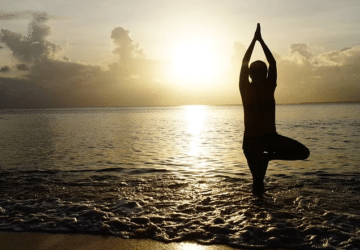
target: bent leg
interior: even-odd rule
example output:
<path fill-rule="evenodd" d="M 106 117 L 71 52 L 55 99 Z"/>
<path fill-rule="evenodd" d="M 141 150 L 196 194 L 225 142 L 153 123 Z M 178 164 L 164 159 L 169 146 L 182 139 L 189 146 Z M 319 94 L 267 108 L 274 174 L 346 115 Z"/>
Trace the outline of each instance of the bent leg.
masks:
<path fill-rule="evenodd" d="M 267 149 L 269 160 L 304 160 L 308 158 L 310 154 L 310 152 L 308 148 L 299 142 L 290 138 L 281 135 L 277 135 Z"/>

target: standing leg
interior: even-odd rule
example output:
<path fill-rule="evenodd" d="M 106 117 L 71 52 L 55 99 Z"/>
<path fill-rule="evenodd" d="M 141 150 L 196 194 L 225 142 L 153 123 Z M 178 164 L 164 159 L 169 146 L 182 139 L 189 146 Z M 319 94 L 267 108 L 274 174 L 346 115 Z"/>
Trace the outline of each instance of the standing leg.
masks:
<path fill-rule="evenodd" d="M 262 149 L 258 147 L 254 147 L 250 148 L 244 147 L 244 153 L 246 157 L 248 165 L 250 169 L 253 179 L 253 194 L 257 196 L 262 196 L 264 192 L 264 179 L 268 163 L 268 161 L 265 157 L 265 155 Z"/>

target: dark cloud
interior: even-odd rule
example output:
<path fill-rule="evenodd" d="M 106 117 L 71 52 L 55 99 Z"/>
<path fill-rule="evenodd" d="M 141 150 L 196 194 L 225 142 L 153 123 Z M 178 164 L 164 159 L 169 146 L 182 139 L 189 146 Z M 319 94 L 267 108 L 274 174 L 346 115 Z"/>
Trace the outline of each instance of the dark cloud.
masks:
<path fill-rule="evenodd" d="M 15 57 L 20 60 L 26 62 L 34 61 L 34 60 L 46 58 L 51 58 L 55 56 L 58 51 L 62 50 L 60 46 L 51 42 L 47 41 L 46 38 L 50 33 L 50 27 L 45 24 L 48 19 L 48 15 L 44 12 L 40 12 L 38 13 L 33 13 L 32 21 L 30 23 L 28 29 L 28 36 L 24 36 L 10 31 L 9 30 L 1 29 L 0 37 L 0 41 L 4 43 L 12 52 Z"/>
<path fill-rule="evenodd" d="M 116 46 L 114 53 L 118 56 L 117 60 L 109 65 L 109 70 L 103 70 L 100 66 L 70 62 L 68 56 L 58 60 L 54 55 L 60 50 L 59 46 L 47 40 L 50 30 L 46 23 L 49 16 L 45 13 L 35 13 L 28 27 L 28 35 L 24 36 L 8 30 L 1 30 L 1 42 L 4 42 L 16 58 L 22 62 L 16 65 L 17 70 L 27 70 L 27 74 L 18 79 L 0 78 L 0 107 L 62 107 L 95 106 L 137 106 L 166 104 L 162 95 L 166 90 L 159 84 L 154 88 L 154 80 L 157 70 L 161 67 L 161 63 L 147 60 L 138 44 L 133 41 L 128 30 L 120 27 L 114 29 L 111 33 L 111 37 Z"/>
<path fill-rule="evenodd" d="M 5 47 L 1 46 L 0 45 L 0 49 L 3 49 Z"/>
<path fill-rule="evenodd" d="M 133 58 L 140 57 L 144 56 L 143 51 L 139 48 L 139 44 L 133 42 L 133 41 L 130 35 L 130 31 L 127 30 L 121 27 L 116 27 L 118 28 L 113 29 L 111 33 L 111 37 L 113 41 L 116 46 L 116 49 L 112 52 L 120 56 L 120 60 L 125 63 L 126 63 L 132 60 Z"/>
<path fill-rule="evenodd" d="M 33 18 L 29 25 L 28 26 L 28 36 L 31 42 L 40 42 L 45 40 L 46 38 L 50 33 L 50 27 L 46 25 L 46 23 L 49 19 L 48 14 L 45 12 L 38 12 L 40 13 L 35 13 L 33 14 Z"/>
<path fill-rule="evenodd" d="M 110 71 L 118 77 L 125 80 L 131 79 L 144 82 L 150 81 L 154 74 L 155 73 L 148 69 L 152 69 L 157 66 L 151 64 L 151 61 L 146 58 L 143 52 L 138 43 L 135 43 L 131 37 L 130 31 L 125 29 L 121 27 L 116 27 L 118 28 L 113 29 L 110 36 L 114 43 L 116 47 L 113 53 L 118 56 L 117 60 L 109 65 Z"/>
<path fill-rule="evenodd" d="M 155 91 L 146 87 L 142 88 L 131 84 L 123 85 L 113 82 L 110 84 L 94 84 L 83 86 L 76 84 L 68 86 L 51 86 L 35 83 L 26 79 L 0 78 L 0 108 L 39 108 L 62 107 L 94 107 L 117 106 L 135 106 L 158 105 L 163 105 L 167 102 L 162 100 L 163 96 L 153 92 Z"/>
<path fill-rule="evenodd" d="M 345 51 L 351 49 L 351 47 L 346 47 L 340 50 L 341 51 Z"/>
<path fill-rule="evenodd" d="M 6 11 L 0 10 L 0 21 L 15 20 L 27 20 L 32 18 L 34 14 L 38 14 L 40 12 L 36 11 Z M 62 16 L 56 16 L 52 15 L 51 18 L 52 19 L 56 19 L 58 20 L 65 19 L 65 20 L 70 18 L 72 17 Z"/>
<path fill-rule="evenodd" d="M 23 71 L 28 71 L 29 69 L 29 67 L 25 64 L 17 64 L 16 67 L 18 70 Z"/>
<path fill-rule="evenodd" d="M 0 10 L 0 21 L 10 20 L 17 19 L 26 19 L 30 18 L 32 14 L 36 13 L 37 12 L 29 11 L 6 11 Z"/>
<path fill-rule="evenodd" d="M 21 14 L 21 12 L 10 12 L 0 11 L 0 20 L 8 20 L 15 19 L 19 18 L 19 17 Z"/>
<path fill-rule="evenodd" d="M 5 73 L 9 72 L 10 71 L 10 67 L 8 66 L 4 66 L 0 68 L 0 72 Z"/>
<path fill-rule="evenodd" d="M 88 65 L 79 63 L 75 63 L 57 60 L 47 59 L 46 60 L 36 61 L 32 66 L 30 70 L 28 77 L 31 81 L 43 84 L 44 86 L 59 87 L 63 88 L 70 87 L 77 85 L 92 85 L 97 81 L 96 78 L 101 75 L 102 71 L 99 66 Z"/>
<path fill-rule="evenodd" d="M 55 95 L 42 86 L 34 84 L 24 79 L 16 78 L 8 78 L 0 77 L 0 108 L 26 108 L 28 107 L 33 108 L 48 107 L 57 106 L 61 106 L 62 100 L 56 95 Z"/>

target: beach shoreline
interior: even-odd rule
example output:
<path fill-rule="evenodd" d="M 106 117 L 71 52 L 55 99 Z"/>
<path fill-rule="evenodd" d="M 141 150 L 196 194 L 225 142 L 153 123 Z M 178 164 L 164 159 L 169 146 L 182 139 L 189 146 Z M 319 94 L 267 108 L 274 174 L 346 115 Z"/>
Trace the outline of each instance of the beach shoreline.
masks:
<path fill-rule="evenodd" d="M 113 250 L 136 250 L 141 249 L 164 250 L 230 250 L 235 249 L 228 246 L 222 245 L 202 245 L 192 241 L 171 243 L 166 243 L 149 239 L 125 239 L 113 236 L 90 235 L 84 234 L 55 234 L 28 232 L 8 232 L 2 231 L 0 234 L 0 250 L 24 249 L 29 250 L 63 250 L 67 249 L 78 250 L 98 250 L 102 249 Z"/>

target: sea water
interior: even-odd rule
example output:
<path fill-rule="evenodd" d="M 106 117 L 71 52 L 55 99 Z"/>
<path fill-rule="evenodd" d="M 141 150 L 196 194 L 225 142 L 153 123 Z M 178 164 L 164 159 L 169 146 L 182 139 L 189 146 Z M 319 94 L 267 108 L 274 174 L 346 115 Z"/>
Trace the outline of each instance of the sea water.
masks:
<path fill-rule="evenodd" d="M 33 231 L 53 233 L 81 233 L 113 235 L 125 238 L 149 238 L 166 242 L 192 240 L 205 244 L 222 244 L 242 248 L 272 248 L 357 249 L 360 245 L 360 103 L 346 104 L 322 104 L 278 105 L 276 109 L 277 133 L 299 140 L 311 150 L 310 158 L 304 161 L 270 161 L 265 183 L 267 192 L 262 200 L 251 194 L 251 175 L 242 151 L 243 121 L 243 106 L 192 106 L 125 108 L 93 108 L 0 110 L 0 231 Z"/>

